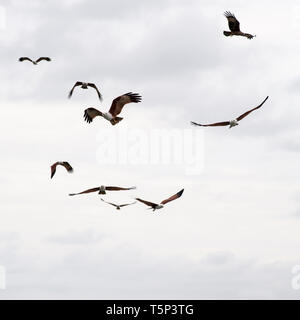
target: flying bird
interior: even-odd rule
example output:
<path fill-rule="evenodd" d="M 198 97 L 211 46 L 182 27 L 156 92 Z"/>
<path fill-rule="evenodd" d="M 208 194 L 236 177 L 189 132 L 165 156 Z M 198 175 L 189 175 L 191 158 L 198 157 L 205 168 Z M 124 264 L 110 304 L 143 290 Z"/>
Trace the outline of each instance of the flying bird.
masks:
<path fill-rule="evenodd" d="M 235 119 L 230 121 L 220 122 L 209 124 L 201 124 L 194 122 L 191 121 L 191 124 L 197 126 L 201 126 L 205 127 L 210 126 L 229 126 L 229 128 L 231 128 L 238 125 L 239 124 L 238 122 L 247 116 L 252 112 L 255 110 L 259 109 L 266 101 L 268 99 L 268 95 L 263 102 L 261 104 L 254 108 L 244 113 Z"/>
<path fill-rule="evenodd" d="M 251 39 L 256 36 L 246 33 L 240 31 L 240 24 L 238 20 L 236 19 L 235 15 L 228 11 L 227 10 L 224 14 L 228 21 L 230 32 L 229 31 L 225 31 L 222 33 L 226 36 L 232 36 L 234 35 L 239 36 L 243 36 L 249 38 L 247 39 Z"/>
<path fill-rule="evenodd" d="M 73 171 L 73 169 L 71 165 L 67 162 L 57 162 L 52 165 L 51 166 L 51 179 L 52 179 L 56 172 L 56 167 L 59 165 L 63 166 L 69 173 L 72 173 Z"/>
<path fill-rule="evenodd" d="M 84 111 L 84 119 L 89 123 L 91 123 L 95 117 L 100 116 L 104 117 L 106 120 L 110 121 L 111 124 L 114 125 L 121 121 L 124 118 L 118 117 L 117 117 L 121 112 L 125 104 L 132 103 L 137 103 L 141 102 L 141 97 L 139 94 L 130 92 L 125 94 L 124 94 L 114 99 L 111 106 L 109 111 L 105 113 L 103 113 L 100 111 L 94 108 L 89 108 Z"/>
<path fill-rule="evenodd" d="M 31 62 L 35 65 L 37 65 L 40 61 L 44 60 L 49 62 L 50 61 L 52 60 L 48 57 L 41 57 L 39 58 L 35 61 L 27 57 L 20 57 L 19 60 L 21 62 L 26 61 L 26 60 Z"/>
<path fill-rule="evenodd" d="M 136 198 L 136 200 L 141 202 L 148 206 L 152 207 L 148 209 L 153 209 L 153 211 L 163 208 L 165 204 L 178 198 L 183 194 L 184 190 L 183 188 L 182 190 L 167 199 L 163 200 L 160 204 L 158 204 L 143 200 L 139 198 Z"/>
<path fill-rule="evenodd" d="M 81 86 L 82 89 L 88 89 L 88 87 L 94 88 L 96 91 L 101 102 L 102 100 L 102 96 L 97 87 L 94 83 L 89 83 L 77 81 L 69 93 L 68 98 L 71 98 L 72 95 L 75 88 L 75 87 L 80 86 Z"/>
<path fill-rule="evenodd" d="M 123 207 L 135 204 L 136 202 L 125 204 L 118 205 L 113 203 L 108 202 L 104 200 L 101 198 L 102 201 L 115 207 L 116 207 L 117 210 L 119 210 Z"/>
<path fill-rule="evenodd" d="M 132 187 L 126 188 L 111 186 L 106 186 L 100 185 L 102 186 L 90 189 L 77 193 L 73 193 L 68 195 L 71 196 L 83 194 L 95 192 L 98 192 L 98 194 L 106 194 L 106 191 L 120 191 L 136 189 L 136 187 Z"/>

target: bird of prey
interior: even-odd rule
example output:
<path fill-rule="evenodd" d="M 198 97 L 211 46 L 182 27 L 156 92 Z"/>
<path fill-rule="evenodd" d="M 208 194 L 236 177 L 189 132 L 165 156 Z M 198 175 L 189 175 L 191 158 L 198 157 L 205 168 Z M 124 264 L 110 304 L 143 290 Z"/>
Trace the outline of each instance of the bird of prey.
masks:
<path fill-rule="evenodd" d="M 136 189 L 136 187 L 122 188 L 123 187 L 108 186 L 100 185 L 102 186 L 90 189 L 77 193 L 73 193 L 68 195 L 71 196 L 83 194 L 95 192 L 98 192 L 98 194 L 106 194 L 106 191 L 118 191 L 129 190 Z"/>
<path fill-rule="evenodd" d="M 182 190 L 167 199 L 163 200 L 160 204 L 158 204 L 143 200 L 139 198 L 136 198 L 136 200 L 141 202 L 150 207 L 149 209 L 153 209 L 153 211 L 163 208 L 165 204 L 178 198 L 183 194 L 184 190 L 183 188 Z"/>
<path fill-rule="evenodd" d="M 233 120 L 223 122 L 219 122 L 210 124 L 202 124 L 196 123 L 191 121 L 191 124 L 197 126 L 201 126 L 205 127 L 210 126 L 229 126 L 229 128 L 231 128 L 238 125 L 240 123 L 237 123 L 248 115 L 255 110 L 259 109 L 266 101 L 268 99 L 268 95 L 263 102 L 261 104 L 254 108 L 244 113 L 235 119 Z"/>
<path fill-rule="evenodd" d="M 227 10 L 224 14 L 228 21 L 230 32 L 229 31 L 225 31 L 222 33 L 226 36 L 232 36 L 234 35 L 239 36 L 243 36 L 249 38 L 247 39 L 251 39 L 256 36 L 246 33 L 240 31 L 240 24 L 238 20 L 236 19 L 235 15 L 228 11 Z"/>
<path fill-rule="evenodd" d="M 50 61 L 52 60 L 48 57 L 41 57 L 39 58 L 35 61 L 27 57 L 20 57 L 19 60 L 21 62 L 25 61 L 26 60 L 27 60 L 31 62 L 35 65 L 37 65 L 40 61 L 44 60 L 49 62 Z"/>
<path fill-rule="evenodd" d="M 139 94 L 130 92 L 125 94 L 124 94 L 114 99 L 110 108 L 108 112 L 104 113 L 94 108 L 89 108 L 84 111 L 84 119 L 89 123 L 91 123 L 95 117 L 100 116 L 104 117 L 106 120 L 110 121 L 111 124 L 114 125 L 120 122 L 123 118 L 119 117 L 117 117 L 121 112 L 125 104 L 130 103 L 132 102 L 137 103 L 141 102 L 141 97 Z"/>
<path fill-rule="evenodd" d="M 115 207 L 116 207 L 117 210 L 119 210 L 123 207 L 135 204 L 136 202 L 125 204 L 118 205 L 113 203 L 108 202 L 104 200 L 101 198 L 102 201 Z"/>
<path fill-rule="evenodd" d="M 88 87 L 94 88 L 96 91 L 101 102 L 102 100 L 102 96 L 97 87 L 94 83 L 89 83 L 77 81 L 74 85 L 70 92 L 69 93 L 68 98 L 71 98 L 72 95 L 75 88 L 75 87 L 80 86 L 81 86 L 82 89 L 88 89 Z"/>
<path fill-rule="evenodd" d="M 71 166 L 68 162 L 57 162 L 52 165 L 51 166 L 51 180 L 55 174 L 56 170 L 56 167 L 59 165 L 63 166 L 69 173 L 72 173 L 73 172 L 73 168 Z"/>

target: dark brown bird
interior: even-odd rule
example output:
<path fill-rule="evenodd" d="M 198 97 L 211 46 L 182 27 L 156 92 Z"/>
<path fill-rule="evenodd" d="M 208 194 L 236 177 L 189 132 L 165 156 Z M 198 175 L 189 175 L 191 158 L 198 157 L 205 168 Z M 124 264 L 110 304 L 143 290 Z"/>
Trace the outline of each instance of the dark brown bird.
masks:
<path fill-rule="evenodd" d="M 255 110 L 259 109 L 266 101 L 268 99 L 268 95 L 263 102 L 261 104 L 254 108 L 244 113 L 235 119 L 230 121 L 220 122 L 209 124 L 201 124 L 194 122 L 191 121 L 191 124 L 197 126 L 201 126 L 205 127 L 210 126 L 229 126 L 229 128 L 231 128 L 238 125 L 239 124 L 238 122 L 247 116 L 252 112 Z"/>
<path fill-rule="evenodd" d="M 39 58 L 35 61 L 27 57 L 21 57 L 20 56 L 19 61 L 22 62 L 26 60 L 31 62 L 35 65 L 37 65 L 40 61 L 44 60 L 49 62 L 50 61 L 52 60 L 48 57 L 41 57 Z"/>
<path fill-rule="evenodd" d="M 111 186 L 103 186 L 102 184 L 102 186 L 90 189 L 77 193 L 73 193 L 68 195 L 71 196 L 77 195 L 90 193 L 94 192 L 98 192 L 98 194 L 106 194 L 106 191 L 122 191 L 136 189 L 136 187 L 132 187 L 126 188 Z"/>
<path fill-rule="evenodd" d="M 136 202 L 131 203 L 127 204 L 123 204 L 119 205 L 109 202 L 108 202 L 101 198 L 102 201 L 115 207 L 116 207 L 117 210 L 119 210 L 123 207 L 135 204 Z"/>
<path fill-rule="evenodd" d="M 77 81 L 69 93 L 68 98 L 71 98 L 72 95 L 75 88 L 75 87 L 80 86 L 81 86 L 82 89 L 88 89 L 88 87 L 94 88 L 96 91 L 101 102 L 102 100 L 102 96 L 97 87 L 94 83 L 89 83 Z"/>
<path fill-rule="evenodd" d="M 249 38 L 247 39 L 251 39 L 256 36 L 246 33 L 240 31 L 240 24 L 238 20 L 236 19 L 235 15 L 228 11 L 227 10 L 224 14 L 228 21 L 230 32 L 229 31 L 225 31 L 222 33 L 226 36 L 232 36 L 234 35 L 239 36 L 243 36 Z"/>
<path fill-rule="evenodd" d="M 184 190 L 183 188 L 182 190 L 167 199 L 163 200 L 160 204 L 154 203 L 145 200 L 139 199 L 141 198 L 136 198 L 136 200 L 141 202 L 148 206 L 152 207 L 148 209 L 153 209 L 153 211 L 163 208 L 165 204 L 167 204 L 169 202 L 179 198 L 183 194 Z"/>
<path fill-rule="evenodd" d="M 56 167 L 59 165 L 63 166 L 69 173 L 72 173 L 73 172 L 73 168 L 71 166 L 68 162 L 57 162 L 52 165 L 51 166 L 51 179 L 52 179 L 56 172 Z"/>
<path fill-rule="evenodd" d="M 84 119 L 89 123 L 91 123 L 95 117 L 100 116 L 104 117 L 106 120 L 110 121 L 111 124 L 114 125 L 120 122 L 123 118 L 119 117 L 117 117 L 121 112 L 125 104 L 132 103 L 137 103 L 141 102 L 141 97 L 139 94 L 135 93 L 129 92 L 114 99 L 110 108 L 109 112 L 105 113 L 103 113 L 100 111 L 94 108 L 89 108 L 84 111 Z"/>

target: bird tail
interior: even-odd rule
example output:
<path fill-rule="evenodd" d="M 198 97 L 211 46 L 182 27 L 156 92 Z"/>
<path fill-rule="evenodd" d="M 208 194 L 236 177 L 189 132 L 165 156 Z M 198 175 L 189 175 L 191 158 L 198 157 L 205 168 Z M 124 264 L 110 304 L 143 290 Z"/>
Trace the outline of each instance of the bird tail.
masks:
<path fill-rule="evenodd" d="M 104 191 L 99 191 L 98 195 L 99 194 L 106 194 L 106 192 Z"/>
<path fill-rule="evenodd" d="M 116 117 L 111 120 L 110 121 L 112 125 L 116 125 L 117 124 L 122 120 L 124 119 L 121 117 Z"/>
<path fill-rule="evenodd" d="M 247 33 L 243 33 L 245 34 L 243 35 L 249 39 L 253 39 L 252 38 L 256 37 L 256 35 L 252 35 Z"/>
<path fill-rule="evenodd" d="M 223 31 L 223 34 L 228 37 L 229 36 L 233 35 L 232 34 L 231 32 L 227 31 Z"/>

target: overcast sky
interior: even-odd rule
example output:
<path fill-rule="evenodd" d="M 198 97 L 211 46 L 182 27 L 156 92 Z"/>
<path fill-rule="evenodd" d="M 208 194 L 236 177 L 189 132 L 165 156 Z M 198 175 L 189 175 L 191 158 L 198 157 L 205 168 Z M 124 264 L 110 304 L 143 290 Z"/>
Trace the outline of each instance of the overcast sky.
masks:
<path fill-rule="evenodd" d="M 1 54 L 0 91 L 1 102 L 0 131 L 1 160 L 0 191 L 0 264 L 6 268 L 6 290 L 0 290 L 0 299 L 265 299 L 300 299 L 300 292 L 291 287 L 293 265 L 300 265 L 300 198 L 299 171 L 300 132 L 297 118 L 300 114 L 300 85 L 299 62 L 300 6 L 297 0 L 281 2 L 268 1 L 130 0 L 7 1 L 1 3 L 0 44 Z M 137 196 L 157 203 L 185 187 L 184 196 L 154 213 L 140 203 L 118 211 L 101 201 L 97 193 L 70 198 L 67 194 L 103 185 L 137 186 L 137 190 L 107 194 L 104 199 L 118 203 L 130 202 Z M 124 120 L 114 127 L 101 117 L 89 124 L 83 121 L 83 109 L 94 107 L 106 112 L 114 98 L 129 91 L 140 93 L 143 98 L 142 104 L 127 104 L 122 113 Z M 256 106 L 269 94 L 269 99 L 262 108 L 249 116 L 233 129 L 191 127 L 190 120 L 206 123 L 233 119 L 248 109 Z M 229 30 L 223 12 L 227 10 L 233 12 L 240 21 L 242 31 L 258 35 L 252 40 L 240 37 L 223 37 L 223 30 Z M 168 153 L 168 144 L 160 147 L 150 142 L 155 132 L 168 138 L 169 134 L 175 137 L 181 160 Z M 68 92 L 77 80 L 97 83 L 105 101 L 100 103 L 93 89 L 86 90 L 76 89 L 71 100 L 67 99 Z M 69 161 L 74 168 L 72 176 L 59 167 L 54 178 L 50 181 L 50 165 L 57 161 Z M 19 56 L 39 57 L 50 56 L 53 60 L 34 66 L 28 62 L 18 63 Z M 153 163 L 142 154 L 160 158 L 165 151 L 170 160 Z M 127 159 L 120 161 L 120 153 L 131 150 Z M 188 169 L 196 163 L 202 169 L 198 172 Z"/>

